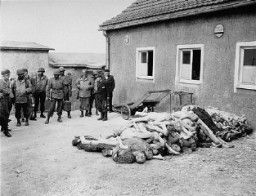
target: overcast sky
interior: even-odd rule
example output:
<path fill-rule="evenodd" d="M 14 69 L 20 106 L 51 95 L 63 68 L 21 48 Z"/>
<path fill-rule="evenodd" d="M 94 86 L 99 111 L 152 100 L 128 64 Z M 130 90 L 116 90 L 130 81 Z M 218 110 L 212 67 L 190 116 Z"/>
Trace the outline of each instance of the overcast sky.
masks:
<path fill-rule="evenodd" d="M 115 16 L 120 13 L 136 0 L 34 0 L 27 1 L 29 0 L 1 0 L 1 9 L 0 13 L 1 21 L 1 40 L 15 41 L 36 42 L 50 47 L 55 48 L 56 52 L 105 53 L 105 38 L 102 32 L 98 30 L 101 23 Z"/>

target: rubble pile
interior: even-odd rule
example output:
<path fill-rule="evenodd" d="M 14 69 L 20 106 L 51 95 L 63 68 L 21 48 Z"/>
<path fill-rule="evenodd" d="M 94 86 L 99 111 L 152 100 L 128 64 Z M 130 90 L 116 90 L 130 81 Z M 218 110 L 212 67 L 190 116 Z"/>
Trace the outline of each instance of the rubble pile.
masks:
<path fill-rule="evenodd" d="M 114 131 L 113 133 L 105 138 L 101 138 L 97 139 L 90 136 L 75 137 L 72 142 L 73 145 L 86 151 L 102 152 L 103 157 L 112 156 L 113 160 L 118 163 L 131 163 L 135 162 L 139 163 L 143 163 L 147 160 L 156 159 L 164 159 L 164 156 L 169 155 L 178 155 L 182 153 L 191 153 L 199 147 L 235 147 L 227 143 L 237 138 L 250 134 L 253 130 L 248 124 L 246 118 L 212 108 L 208 108 L 204 109 L 193 105 L 184 106 L 181 111 L 178 111 L 171 114 L 167 113 L 160 113 L 152 112 L 148 113 L 145 109 L 143 112 L 136 112 L 135 116 L 126 126 Z"/>

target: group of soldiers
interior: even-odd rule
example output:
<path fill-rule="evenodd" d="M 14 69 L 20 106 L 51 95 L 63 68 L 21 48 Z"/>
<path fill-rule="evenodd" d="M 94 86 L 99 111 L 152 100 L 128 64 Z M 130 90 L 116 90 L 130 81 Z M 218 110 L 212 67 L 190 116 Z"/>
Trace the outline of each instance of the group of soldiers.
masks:
<path fill-rule="evenodd" d="M 10 71 L 8 69 L 1 71 L 2 79 L 0 79 L 0 120 L 1 130 L 6 137 L 11 137 L 10 130 L 8 126 L 10 113 L 13 104 L 15 107 L 15 116 L 17 120 L 17 126 L 21 126 L 21 122 L 25 121 L 25 126 L 29 126 L 29 120 L 37 120 L 37 112 L 40 104 L 40 118 L 46 118 L 45 124 L 48 124 L 50 119 L 53 115 L 57 104 L 57 114 L 58 116 L 57 121 L 62 122 L 61 116 L 63 108 L 67 113 L 67 117 L 71 119 L 71 103 L 70 98 L 72 95 L 72 78 L 70 73 L 65 77 L 65 69 L 61 67 L 53 72 L 54 78 L 49 79 L 44 74 L 46 69 L 42 68 L 39 68 L 37 74 L 31 77 L 28 73 L 28 69 L 17 69 L 17 79 L 10 80 Z M 113 91 L 115 87 L 115 81 L 113 76 L 109 74 L 109 69 L 103 69 L 97 72 L 94 72 L 92 76 L 88 74 L 88 70 L 84 69 L 80 78 L 78 78 L 75 84 L 77 88 L 77 97 L 80 101 L 80 109 L 81 113 L 80 118 L 85 116 L 90 117 L 92 114 L 92 110 L 93 102 L 95 102 L 96 114 L 97 116 L 99 111 L 101 115 L 98 119 L 105 121 L 108 119 L 107 114 L 108 111 L 112 112 L 112 103 Z M 45 101 L 50 99 L 50 106 L 46 117 L 44 114 L 45 110 Z"/>

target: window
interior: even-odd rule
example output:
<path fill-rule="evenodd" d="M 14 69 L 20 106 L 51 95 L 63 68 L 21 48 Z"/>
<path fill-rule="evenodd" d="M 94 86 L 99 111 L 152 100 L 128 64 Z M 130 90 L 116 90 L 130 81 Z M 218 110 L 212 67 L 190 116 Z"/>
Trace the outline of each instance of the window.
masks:
<path fill-rule="evenodd" d="M 178 45 L 177 48 L 176 73 L 176 81 L 179 82 L 191 83 L 196 84 L 200 84 L 202 81 L 202 75 L 203 55 L 203 45 L 195 44 L 193 45 Z"/>
<path fill-rule="evenodd" d="M 236 44 L 236 48 L 235 75 L 235 92 L 237 87 L 238 88 L 252 89 L 256 90 L 256 42 L 240 42 Z"/>
<path fill-rule="evenodd" d="M 153 80 L 154 76 L 154 53 L 155 49 L 152 47 L 149 47 L 145 48 L 137 48 L 136 53 L 137 58 L 136 63 L 136 78 L 143 79 Z"/>

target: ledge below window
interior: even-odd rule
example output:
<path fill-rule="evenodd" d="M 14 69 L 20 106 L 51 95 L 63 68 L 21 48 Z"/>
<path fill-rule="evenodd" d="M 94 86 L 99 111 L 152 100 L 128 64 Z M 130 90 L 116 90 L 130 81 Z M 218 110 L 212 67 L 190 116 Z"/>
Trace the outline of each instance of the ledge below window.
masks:
<path fill-rule="evenodd" d="M 203 82 L 202 81 L 196 80 L 181 80 L 183 79 L 180 80 L 176 83 L 181 83 L 190 84 L 194 84 L 199 85 Z"/>
<path fill-rule="evenodd" d="M 136 79 L 138 81 L 152 81 L 153 83 L 154 77 L 146 76 L 137 76 Z"/>
<path fill-rule="evenodd" d="M 238 89 L 243 89 L 252 90 L 256 90 L 256 85 L 247 85 L 241 84 L 236 87 Z"/>

